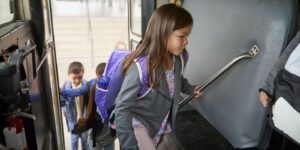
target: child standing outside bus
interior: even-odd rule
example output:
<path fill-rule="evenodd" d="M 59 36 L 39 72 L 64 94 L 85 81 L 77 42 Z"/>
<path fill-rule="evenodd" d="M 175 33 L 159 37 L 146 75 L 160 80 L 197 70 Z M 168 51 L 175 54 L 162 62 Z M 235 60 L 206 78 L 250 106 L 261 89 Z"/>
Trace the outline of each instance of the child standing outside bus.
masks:
<path fill-rule="evenodd" d="M 90 124 L 94 122 L 94 125 L 89 135 L 88 140 L 89 150 L 114 150 L 114 142 L 116 138 L 116 136 L 111 133 L 111 130 L 108 124 L 102 124 L 101 119 L 99 115 L 96 110 L 95 96 L 96 84 L 97 83 L 99 78 L 103 73 L 105 69 L 106 63 L 101 63 L 97 65 L 96 70 L 96 74 L 97 78 L 90 81 L 91 85 L 90 97 L 88 107 L 89 112 L 90 112 L 86 120 L 86 124 Z"/>
<path fill-rule="evenodd" d="M 187 80 L 182 75 L 182 69 L 185 65 L 180 58 L 180 55 L 187 53 L 185 48 L 188 43 L 188 37 L 192 29 L 193 21 L 191 14 L 184 9 L 173 4 L 166 4 L 155 10 L 150 19 L 143 40 L 136 50 L 131 53 L 124 61 L 122 70 L 124 76 L 124 80 L 116 100 L 115 119 L 117 135 L 120 143 L 121 149 L 145 149 L 150 150 L 159 149 L 163 139 L 164 134 L 169 134 L 174 129 L 176 113 L 178 109 L 178 105 L 180 101 L 180 92 L 188 94 L 196 94 L 197 97 L 203 94 L 199 91 L 195 90 L 196 86 L 190 85 Z M 141 85 L 138 68 L 134 60 L 141 56 L 145 56 L 148 58 L 149 86 L 152 89 L 143 97 L 138 100 L 138 95 Z"/>
<path fill-rule="evenodd" d="M 90 87 L 89 101 L 88 102 L 86 117 L 85 118 L 81 118 L 78 120 L 76 128 L 79 134 L 80 133 L 89 130 L 88 143 L 88 149 L 91 150 L 114 150 L 114 142 L 116 138 L 115 134 L 114 134 L 110 128 L 107 123 L 102 123 L 101 118 L 101 116 L 97 113 L 96 108 L 95 98 L 96 84 L 97 83 L 99 78 L 103 73 L 105 69 L 106 63 L 101 63 L 97 65 L 96 70 L 96 78 L 93 79 L 89 81 Z M 78 92 L 79 94 L 80 90 L 72 90 L 73 94 Z M 93 129 L 91 130 L 88 129 Z"/>
<path fill-rule="evenodd" d="M 95 72 L 96 76 L 95 78 L 90 80 L 89 83 L 91 88 L 94 84 L 95 84 L 98 78 L 103 74 L 106 64 L 107 63 L 99 63 L 96 68 Z"/>
<path fill-rule="evenodd" d="M 70 80 L 66 81 L 63 86 L 61 90 L 61 99 L 64 103 L 63 110 L 64 116 L 66 117 L 68 129 L 69 132 L 73 130 L 75 124 L 79 118 L 83 118 L 85 116 L 87 104 L 88 100 L 89 88 L 88 82 L 84 79 L 83 78 L 84 72 L 84 68 L 82 64 L 82 63 L 76 61 L 71 63 L 70 64 L 68 68 L 68 75 L 70 79 Z M 87 136 L 85 132 L 78 134 L 71 133 L 72 150 L 77 150 L 78 148 L 78 140 L 80 137 L 83 150 L 87 149 Z M 73 92 L 74 88 L 75 89 L 80 92 Z"/>

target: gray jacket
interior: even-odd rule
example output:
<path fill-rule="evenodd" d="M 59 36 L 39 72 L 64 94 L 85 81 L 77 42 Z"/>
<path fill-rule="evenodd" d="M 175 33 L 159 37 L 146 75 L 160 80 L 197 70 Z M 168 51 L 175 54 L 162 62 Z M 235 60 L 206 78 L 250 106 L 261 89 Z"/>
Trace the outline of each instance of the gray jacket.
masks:
<path fill-rule="evenodd" d="M 265 91 L 269 96 L 273 98 L 274 96 L 274 82 L 277 75 L 284 67 L 286 62 L 290 55 L 300 42 L 300 33 L 299 31 L 296 35 L 290 42 L 286 48 L 282 53 L 277 61 L 269 73 L 265 81 L 260 89 L 261 90 Z"/>
<path fill-rule="evenodd" d="M 130 66 L 126 74 L 120 91 L 118 95 L 116 100 L 115 117 L 115 121 L 117 128 L 117 135 L 122 149 L 138 149 L 137 142 L 134 133 L 132 125 L 132 119 L 133 117 L 141 121 L 146 128 L 150 137 L 153 138 L 159 128 L 167 113 L 171 110 L 171 126 L 174 130 L 175 120 L 176 115 L 178 108 L 178 104 L 180 101 L 180 92 L 188 94 L 192 94 L 194 90 L 195 86 L 191 86 L 186 79 L 182 77 L 181 72 L 182 67 L 180 58 L 176 56 L 174 69 L 175 77 L 175 81 L 174 98 L 171 98 L 169 93 L 168 86 L 165 75 L 161 75 L 161 78 L 159 86 L 157 89 L 152 89 L 146 96 L 141 99 L 137 99 L 141 82 L 139 76 L 138 69 L 135 63 Z"/>

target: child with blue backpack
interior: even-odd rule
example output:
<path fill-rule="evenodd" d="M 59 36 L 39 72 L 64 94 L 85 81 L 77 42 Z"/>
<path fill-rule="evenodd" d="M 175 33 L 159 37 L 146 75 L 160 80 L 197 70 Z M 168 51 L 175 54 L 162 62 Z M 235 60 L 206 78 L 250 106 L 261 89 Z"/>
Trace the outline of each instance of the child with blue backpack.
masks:
<path fill-rule="evenodd" d="M 96 78 L 92 79 L 89 81 L 90 87 L 93 87 L 94 83 L 95 85 L 98 79 L 102 74 L 104 71 L 106 64 L 107 63 L 100 63 L 96 66 L 95 75 L 96 73 Z"/>
<path fill-rule="evenodd" d="M 99 63 L 96 68 L 96 78 L 89 81 L 90 87 L 89 99 L 87 109 L 86 117 L 84 118 L 80 118 L 76 124 L 75 126 L 75 130 L 77 134 L 79 134 L 88 130 L 89 130 L 88 143 L 88 149 L 91 150 L 114 150 L 114 142 L 116 138 L 115 131 L 108 126 L 108 123 L 102 123 L 101 118 L 96 110 L 97 110 L 95 102 L 95 97 L 96 85 L 98 81 L 98 80 L 102 75 L 104 71 L 106 64 L 107 63 Z M 80 90 L 75 89 L 71 91 L 73 94 L 78 93 L 76 94 L 80 93 Z"/>
<path fill-rule="evenodd" d="M 197 97 L 202 95 L 201 91 L 196 90 L 197 86 L 193 86 L 188 83 L 187 79 L 183 77 L 183 69 L 186 63 L 188 54 L 185 48 L 188 43 L 188 37 L 192 29 L 193 21 L 191 14 L 186 10 L 173 4 L 167 4 L 161 6 L 155 10 L 150 19 L 143 39 L 138 48 L 128 55 L 125 59 L 122 65 L 122 70 L 124 78 L 121 88 L 117 95 L 115 107 L 115 122 L 117 134 L 120 143 L 121 149 L 140 149 L 145 150 L 164 149 L 161 146 L 164 141 L 164 135 L 172 133 L 175 126 L 175 119 L 180 99 L 180 92 L 192 95 L 193 93 Z M 140 71 L 146 68 L 147 72 L 147 78 L 143 78 L 145 71 Z M 172 147 L 169 149 L 176 149 L 176 147 Z M 147 61 L 139 61 L 143 59 Z M 147 92 L 140 92 L 144 90 Z"/>
<path fill-rule="evenodd" d="M 68 75 L 70 79 L 70 80 L 66 81 L 61 89 L 60 93 L 61 97 L 61 103 L 63 107 L 63 113 L 66 118 L 67 122 L 68 130 L 71 134 L 72 150 L 77 150 L 78 148 L 78 140 L 80 137 L 81 141 L 82 149 L 87 149 L 87 136 L 85 132 L 79 134 L 77 133 L 73 133 L 75 124 L 79 119 L 84 117 L 86 112 L 87 103 L 89 98 L 89 87 L 88 82 L 84 79 L 83 78 L 84 72 L 84 68 L 82 64 L 82 63 L 75 61 L 71 63 L 70 64 L 68 68 Z M 73 92 L 76 91 L 78 92 Z"/>
<path fill-rule="evenodd" d="M 108 126 L 108 124 L 104 124 L 101 122 L 101 118 L 97 112 L 96 110 L 95 97 L 96 83 L 97 85 L 98 80 L 102 75 L 104 71 L 106 64 L 107 63 L 101 63 L 97 66 L 96 71 L 97 78 L 96 81 L 95 79 L 91 88 L 90 95 L 91 96 L 89 102 L 90 112 L 91 112 L 88 116 L 87 120 L 87 124 L 95 122 L 94 123 L 88 139 L 89 143 L 89 150 L 114 150 L 114 142 L 116 138 L 115 131 Z"/>

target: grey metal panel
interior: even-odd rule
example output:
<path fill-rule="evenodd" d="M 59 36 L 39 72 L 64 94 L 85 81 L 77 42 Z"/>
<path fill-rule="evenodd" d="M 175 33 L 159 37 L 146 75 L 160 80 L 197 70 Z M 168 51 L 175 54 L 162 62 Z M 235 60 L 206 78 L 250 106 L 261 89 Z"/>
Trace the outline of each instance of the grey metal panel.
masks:
<path fill-rule="evenodd" d="M 46 104 L 44 100 L 46 99 L 42 98 L 41 84 L 40 77 L 37 77 L 33 82 L 32 86 L 31 84 L 30 95 L 31 104 L 32 114 L 34 114 L 36 116 L 36 120 L 33 121 L 34 126 L 34 130 L 36 139 L 36 144 L 38 149 L 42 149 L 43 146 L 45 141 L 44 141 L 47 135 L 47 133 L 49 130 L 48 121 L 46 105 Z"/>
<path fill-rule="evenodd" d="M 249 50 L 256 43 L 260 49 L 260 54 L 252 60 L 241 61 L 232 68 L 220 78 L 206 89 L 202 97 L 189 103 L 199 112 L 236 148 L 254 147 L 258 145 L 265 121 L 265 110 L 260 103 L 258 90 L 265 78 L 270 68 L 275 62 L 283 48 L 286 46 L 288 37 L 294 34 L 291 30 L 296 24 L 295 17 L 295 9 L 294 0 L 192 0 L 186 0 L 183 7 L 190 11 L 194 19 L 194 27 L 189 40 L 188 50 L 190 55 L 186 70 L 186 77 L 194 84 L 201 84 L 236 56 Z"/>

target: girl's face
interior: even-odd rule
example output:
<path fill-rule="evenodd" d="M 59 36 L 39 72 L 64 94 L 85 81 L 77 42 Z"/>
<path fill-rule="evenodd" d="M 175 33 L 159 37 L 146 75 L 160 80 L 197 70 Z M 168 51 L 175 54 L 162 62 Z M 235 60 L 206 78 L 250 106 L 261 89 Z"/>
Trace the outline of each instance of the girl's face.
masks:
<path fill-rule="evenodd" d="M 72 85 L 76 87 L 80 85 L 82 82 L 84 72 L 82 70 L 79 74 L 71 73 L 69 75 L 70 80 L 72 81 Z"/>
<path fill-rule="evenodd" d="M 192 25 L 189 25 L 189 26 L 176 30 L 172 32 L 168 39 L 167 46 L 167 50 L 172 54 L 176 56 L 180 55 L 183 51 L 188 43 L 188 37 L 191 32 L 192 28 Z"/>

